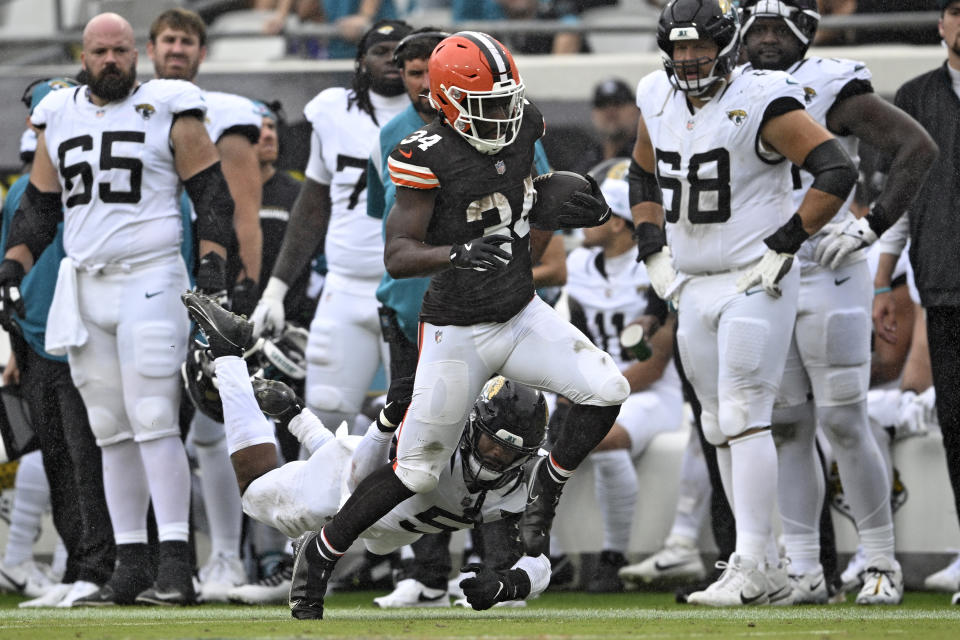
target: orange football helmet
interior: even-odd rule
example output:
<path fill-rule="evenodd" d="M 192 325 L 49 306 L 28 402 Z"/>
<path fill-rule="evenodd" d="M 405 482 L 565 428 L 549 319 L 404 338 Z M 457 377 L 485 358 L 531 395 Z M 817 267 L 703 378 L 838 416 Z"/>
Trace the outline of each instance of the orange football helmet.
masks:
<path fill-rule="evenodd" d="M 524 107 L 524 86 L 512 54 L 498 41 L 485 33 L 465 31 L 455 34 L 441 41 L 434 50 L 429 60 L 428 69 L 430 80 L 430 102 L 454 129 L 479 151 L 488 154 L 495 154 L 515 140 L 520 128 Z"/>

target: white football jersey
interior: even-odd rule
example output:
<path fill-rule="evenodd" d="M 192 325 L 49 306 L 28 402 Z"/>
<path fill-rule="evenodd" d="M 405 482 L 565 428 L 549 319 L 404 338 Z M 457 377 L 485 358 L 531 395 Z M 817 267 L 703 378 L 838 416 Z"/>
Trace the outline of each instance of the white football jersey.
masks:
<path fill-rule="evenodd" d="M 35 109 L 31 117 L 34 124 L 43 128 L 49 156 L 59 175 L 64 209 L 64 247 L 67 255 L 82 264 L 135 263 L 179 251 L 182 229 L 178 200 L 180 179 L 176 172 L 169 136 L 175 114 L 193 110 L 205 111 L 205 102 L 199 89 L 189 82 L 178 80 L 151 80 L 140 85 L 124 100 L 97 106 L 88 99 L 86 86 L 49 93 Z"/>
<path fill-rule="evenodd" d="M 851 81 L 858 80 L 869 82 L 872 76 L 864 63 L 858 61 L 843 59 L 823 58 L 812 56 L 799 61 L 787 71 L 800 82 L 803 89 L 806 109 L 814 119 L 825 127 L 827 114 L 834 105 L 841 92 Z M 798 208 L 814 179 L 813 174 L 794 166 L 794 208 Z M 813 254 L 822 232 L 815 233 L 812 240 L 805 242 L 796 255 L 804 266 L 814 263 Z M 858 147 L 860 142 L 854 135 L 835 136 L 855 164 L 859 165 Z M 832 221 L 837 222 L 853 217 L 848 208 L 853 200 L 855 190 L 851 190 L 849 196 Z M 860 259 L 864 258 L 864 252 L 860 252 Z"/>
<path fill-rule="evenodd" d="M 435 533 L 474 527 L 474 520 L 464 513 L 475 505 L 481 493 L 471 493 L 467 490 L 463 476 L 460 454 L 458 449 L 441 472 L 436 490 L 425 493 L 416 494 L 401 503 L 361 535 L 365 538 L 375 538 L 388 537 L 392 534 L 425 533 Z M 520 513 L 526 508 L 527 484 L 509 483 L 505 488 L 488 491 L 481 506 L 479 521 L 488 522 L 502 520 L 507 513 Z"/>
<path fill-rule="evenodd" d="M 791 164 L 777 153 L 761 146 L 759 134 L 767 106 L 783 97 L 803 104 L 803 92 L 798 82 L 786 73 L 773 71 L 744 71 L 739 67 L 731 75 L 728 85 L 700 109 L 693 112 L 684 93 L 674 88 L 663 70 L 649 74 L 639 83 L 637 104 L 641 111 L 656 153 L 656 174 L 663 196 L 668 242 L 672 250 L 675 268 L 680 272 L 690 274 L 721 272 L 744 267 L 760 259 L 766 249 L 763 240 L 788 220 L 794 212 L 792 201 Z"/>
<path fill-rule="evenodd" d="M 207 105 L 205 124 L 211 140 L 216 143 L 225 132 L 238 127 L 254 127 L 258 133 L 262 125 L 262 116 L 254 103 L 248 98 L 234 94 L 212 91 L 204 91 L 203 95 Z M 256 144 L 257 140 L 252 140 L 252 144 Z"/>
<path fill-rule="evenodd" d="M 581 305 L 589 333 L 595 344 L 611 356 L 622 371 L 636 363 L 636 359 L 620 345 L 619 336 L 623 328 L 645 313 L 647 303 L 646 292 L 650 285 L 645 265 L 637 260 L 633 250 L 611 259 L 603 259 L 602 249 L 581 247 L 573 250 L 567 258 L 567 294 Z M 646 390 L 655 392 L 663 388 L 680 389 L 679 377 L 672 360 L 659 379 Z"/>
<path fill-rule="evenodd" d="M 359 109 L 355 103 L 348 107 L 348 101 L 353 92 L 344 88 L 330 88 L 323 91 L 309 102 L 304 109 L 304 115 L 312 126 L 309 161 L 305 171 L 307 177 L 330 188 L 331 210 L 324 248 L 329 272 L 349 276 L 364 278 L 380 278 L 384 272 L 381 221 L 366 215 L 366 171 L 368 159 L 379 135 L 379 127 L 367 113 Z M 371 92 L 370 97 L 380 125 L 386 124 L 410 104 L 406 93 L 395 97 L 387 98 Z"/>

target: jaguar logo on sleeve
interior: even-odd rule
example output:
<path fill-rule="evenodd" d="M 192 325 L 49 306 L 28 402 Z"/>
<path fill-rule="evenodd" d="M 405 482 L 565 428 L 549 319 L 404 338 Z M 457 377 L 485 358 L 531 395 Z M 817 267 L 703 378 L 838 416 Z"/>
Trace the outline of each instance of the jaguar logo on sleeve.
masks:
<path fill-rule="evenodd" d="M 136 104 L 134 108 L 138 114 L 139 113 L 144 120 L 149 120 L 154 114 L 156 110 L 151 104 L 146 103 Z"/>
<path fill-rule="evenodd" d="M 745 121 L 747 117 L 747 112 L 741 109 L 737 109 L 726 112 L 728 117 L 737 127 L 742 125 Z"/>

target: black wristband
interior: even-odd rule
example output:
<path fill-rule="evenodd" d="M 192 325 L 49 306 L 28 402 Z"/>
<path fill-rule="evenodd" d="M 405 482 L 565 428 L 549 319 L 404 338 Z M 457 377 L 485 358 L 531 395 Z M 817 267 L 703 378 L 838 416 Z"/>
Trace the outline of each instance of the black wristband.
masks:
<path fill-rule="evenodd" d="M 802 220 L 796 212 L 788 221 L 772 234 L 763 240 L 770 249 L 779 253 L 790 254 L 795 254 L 804 242 L 809 238 L 809 234 L 804 230 Z"/>
<path fill-rule="evenodd" d="M 869 212 L 865 218 L 871 230 L 875 233 L 878 238 L 892 225 L 887 219 L 886 213 L 882 206 L 878 202 L 874 202 L 871 207 Z"/>
<path fill-rule="evenodd" d="M 650 255 L 659 251 L 666 245 L 666 239 L 664 230 L 655 224 L 647 222 L 643 222 L 636 227 L 633 233 L 638 249 L 637 261 L 641 261 Z"/>
<path fill-rule="evenodd" d="M 528 574 L 524 571 L 520 569 L 513 569 L 506 572 L 504 582 L 505 588 L 501 596 L 497 598 L 499 602 L 514 600 L 523 600 L 530 594 L 531 588 L 531 583 Z"/>

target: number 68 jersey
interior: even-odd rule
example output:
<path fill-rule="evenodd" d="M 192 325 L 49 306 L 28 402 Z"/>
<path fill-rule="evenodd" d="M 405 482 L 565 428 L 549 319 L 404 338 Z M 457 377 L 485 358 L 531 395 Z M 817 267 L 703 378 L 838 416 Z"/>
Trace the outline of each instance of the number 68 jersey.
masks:
<path fill-rule="evenodd" d="M 178 252 L 182 234 L 180 214 L 177 200 L 180 180 L 175 170 L 173 153 L 169 137 L 175 114 L 191 111 L 206 112 L 201 90 L 189 82 L 178 80 L 151 80 L 138 86 L 125 99 L 98 106 L 88 99 L 86 86 L 50 93 L 38 104 L 31 116 L 32 123 L 43 129 L 49 158 L 59 174 L 64 210 L 64 250 L 76 262 L 89 265 L 121 262 L 131 264 Z"/>
<path fill-rule="evenodd" d="M 732 73 L 727 85 L 699 110 L 692 110 L 684 93 L 674 88 L 663 70 L 647 75 L 638 86 L 638 104 L 655 150 L 657 179 L 663 195 L 667 235 L 676 270 L 689 274 L 716 273 L 744 267 L 760 259 L 767 247 L 761 242 L 793 215 L 791 164 L 775 151 L 764 148 L 760 140 L 760 130 L 769 119 L 791 110 L 803 108 L 803 88 L 787 73 L 772 71 L 748 71 L 738 68 Z"/>

